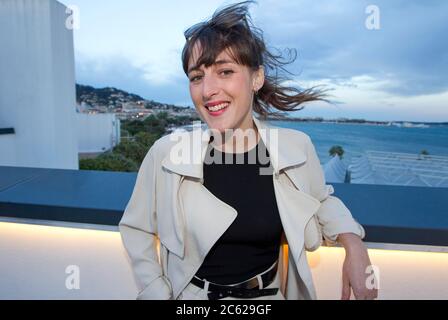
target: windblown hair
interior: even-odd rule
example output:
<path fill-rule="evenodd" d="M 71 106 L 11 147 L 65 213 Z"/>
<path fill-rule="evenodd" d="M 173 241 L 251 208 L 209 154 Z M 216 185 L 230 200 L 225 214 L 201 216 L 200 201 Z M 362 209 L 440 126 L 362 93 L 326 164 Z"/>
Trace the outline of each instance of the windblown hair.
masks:
<path fill-rule="evenodd" d="M 262 65 L 265 70 L 265 81 L 263 86 L 254 96 L 254 111 L 260 115 L 265 117 L 269 115 L 278 115 L 280 111 L 296 111 L 304 108 L 303 103 L 322 100 L 326 102 L 324 91 L 314 87 L 303 90 L 294 87 L 282 85 L 290 79 L 282 73 L 292 74 L 283 67 L 297 58 L 297 53 L 295 49 L 287 51 L 294 56 L 288 61 L 284 61 L 281 54 L 275 55 L 268 51 L 265 44 L 262 31 L 254 26 L 248 10 L 248 5 L 255 1 L 244 1 L 223 8 L 215 12 L 210 20 L 196 24 L 184 32 L 186 43 L 182 52 L 182 62 L 184 71 L 188 76 L 188 65 L 195 44 L 199 41 L 201 48 L 201 53 L 196 63 L 197 68 L 202 65 L 206 67 L 211 66 L 222 51 L 227 50 L 233 59 L 239 64 L 244 65 L 255 71 Z"/>

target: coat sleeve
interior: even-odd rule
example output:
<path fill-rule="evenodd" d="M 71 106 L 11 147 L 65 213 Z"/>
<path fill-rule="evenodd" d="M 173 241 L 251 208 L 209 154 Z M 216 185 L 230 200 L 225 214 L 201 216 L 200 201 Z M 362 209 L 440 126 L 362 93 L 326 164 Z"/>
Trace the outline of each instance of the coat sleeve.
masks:
<path fill-rule="evenodd" d="M 322 168 L 314 146 L 310 138 L 307 135 L 307 161 L 309 166 L 310 182 L 311 180 L 310 191 L 311 195 L 320 201 L 321 205 L 317 213 L 317 217 L 322 229 L 322 234 L 328 245 L 332 245 L 336 244 L 338 235 L 342 233 L 353 233 L 357 235 L 362 239 L 365 237 L 365 230 L 352 216 L 350 211 L 339 198 L 332 196 L 334 190 L 332 185 L 327 185 L 325 181 L 324 173 Z"/>
<path fill-rule="evenodd" d="M 166 300 L 172 298 L 172 289 L 169 280 L 163 275 L 158 248 L 160 244 L 157 235 L 156 190 L 156 168 L 154 158 L 154 144 L 144 159 L 139 170 L 133 192 L 124 212 L 123 216 L 119 224 L 119 228 L 123 244 L 130 258 L 135 278 L 140 291 L 136 299 L 152 299 L 156 300 L 161 299 Z"/>

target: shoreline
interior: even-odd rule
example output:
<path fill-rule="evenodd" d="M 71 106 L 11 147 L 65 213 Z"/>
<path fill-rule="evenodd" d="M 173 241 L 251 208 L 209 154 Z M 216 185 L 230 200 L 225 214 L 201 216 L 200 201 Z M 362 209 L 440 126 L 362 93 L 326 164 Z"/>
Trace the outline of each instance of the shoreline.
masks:
<path fill-rule="evenodd" d="M 279 121 L 302 122 L 307 122 L 330 123 L 335 123 L 339 124 L 343 123 L 348 124 L 376 125 L 385 126 L 410 127 L 421 127 L 421 128 L 430 126 L 448 126 L 448 122 L 429 122 L 421 121 L 423 122 L 411 121 L 379 121 L 359 119 L 344 119 L 346 118 L 338 119 L 309 118 L 285 117 L 267 117 L 266 120 L 271 121 Z"/>

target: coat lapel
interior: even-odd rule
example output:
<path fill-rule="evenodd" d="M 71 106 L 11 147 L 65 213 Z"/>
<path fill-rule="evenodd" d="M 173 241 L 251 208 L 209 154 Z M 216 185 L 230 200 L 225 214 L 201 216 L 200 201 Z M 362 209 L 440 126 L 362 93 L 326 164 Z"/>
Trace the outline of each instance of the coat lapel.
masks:
<path fill-rule="evenodd" d="M 297 262 L 302 252 L 305 242 L 305 229 L 307 224 L 320 207 L 320 202 L 302 191 L 294 188 L 284 183 L 279 182 L 278 179 L 274 179 L 275 193 L 277 201 L 277 204 L 288 243 L 291 249 L 291 253 Z"/>
<path fill-rule="evenodd" d="M 181 200 L 186 222 L 185 227 L 187 234 L 186 240 L 190 242 L 191 248 L 195 248 L 196 260 L 201 263 L 211 248 L 233 222 L 237 215 L 237 211 L 232 207 L 216 197 L 201 183 L 186 178 L 181 188 Z"/>
<path fill-rule="evenodd" d="M 203 184 L 203 164 L 210 139 L 210 132 L 199 127 L 189 132 L 178 132 L 172 136 L 176 142 L 162 161 L 162 165 L 167 171 L 167 178 L 162 180 L 178 181 L 170 186 L 166 185 L 164 189 L 167 194 L 172 194 L 174 197 L 163 210 L 164 215 L 159 224 L 159 232 L 162 243 L 172 252 L 181 258 L 185 256 L 185 241 L 189 244 L 189 256 L 195 260 L 202 260 L 214 244 L 231 224 L 237 215 L 236 210 L 213 195 Z"/>
<path fill-rule="evenodd" d="M 274 168 L 274 187 L 277 204 L 286 236 L 288 244 L 291 248 L 291 253 L 297 262 L 302 254 L 305 240 L 305 229 L 312 216 L 316 213 L 320 206 L 320 202 L 307 193 L 309 189 L 307 178 L 296 169 L 307 161 L 306 145 L 301 134 L 295 130 L 289 129 L 282 129 L 269 126 L 264 122 L 254 118 L 255 123 L 260 130 L 264 143 L 269 151 L 271 162 Z"/>
<path fill-rule="evenodd" d="M 164 198 L 164 201 L 156 201 L 157 211 L 160 213 L 157 220 L 158 234 L 161 241 L 170 251 L 180 257 L 184 257 L 184 227 L 185 221 L 179 201 L 179 189 L 183 177 L 175 174 L 166 174 L 158 182 L 158 189 Z"/>
<path fill-rule="evenodd" d="M 254 122 L 257 127 L 264 144 L 269 152 L 270 160 L 274 170 L 274 174 L 278 175 L 281 170 L 291 167 L 299 165 L 306 162 L 306 153 L 304 149 L 304 145 L 298 142 L 298 140 L 294 138 L 291 131 L 295 131 L 296 130 L 280 128 L 272 126 L 265 122 L 253 117 Z"/>

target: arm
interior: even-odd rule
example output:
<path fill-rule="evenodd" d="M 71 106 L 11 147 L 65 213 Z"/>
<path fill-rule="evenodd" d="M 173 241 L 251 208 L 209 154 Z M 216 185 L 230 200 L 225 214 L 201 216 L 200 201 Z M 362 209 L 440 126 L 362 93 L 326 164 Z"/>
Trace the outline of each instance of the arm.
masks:
<path fill-rule="evenodd" d="M 162 268 L 159 259 L 159 254 L 157 248 L 159 244 L 157 236 L 157 220 L 155 205 L 156 185 L 155 181 L 156 175 L 155 176 L 154 145 L 149 151 L 142 163 L 138 173 L 136 183 L 132 195 L 119 224 L 119 228 L 123 243 L 131 260 L 133 271 L 140 291 L 137 299 L 170 299 L 172 294 L 171 286 L 168 280 L 163 274 Z"/>
<path fill-rule="evenodd" d="M 373 274 L 373 279 L 372 276 L 373 268 L 369 269 L 372 265 L 369 258 L 367 249 L 365 247 L 361 239 L 356 235 L 349 233 L 345 233 L 338 236 L 338 242 L 340 242 L 345 249 L 346 256 L 344 261 L 342 273 L 342 292 L 341 299 L 346 300 L 350 299 L 351 292 L 350 288 L 352 288 L 356 299 L 372 299 L 377 298 L 378 294 L 377 283 L 377 275 Z"/>
<path fill-rule="evenodd" d="M 309 138 L 307 149 L 307 153 L 311 186 L 311 194 L 321 202 L 321 206 L 317 212 L 317 216 L 319 223 L 322 227 L 322 232 L 327 244 L 333 245 L 339 242 L 345 249 L 346 255 L 343 267 L 342 282 L 342 299 L 350 299 L 350 288 L 353 288 L 354 295 L 358 299 L 372 299 L 377 297 L 377 289 L 367 289 L 367 279 L 368 275 L 366 271 L 371 264 L 367 250 L 362 241 L 365 236 L 365 232 L 363 227 L 358 222 L 354 220 L 349 210 L 339 198 L 332 196 L 334 190 L 331 185 L 326 185 L 324 174 L 314 146 Z"/>
<path fill-rule="evenodd" d="M 310 176 L 310 191 L 311 195 L 320 201 L 321 205 L 317 213 L 318 221 L 322 228 L 322 232 L 327 245 L 333 245 L 337 243 L 338 235 L 342 233 L 352 233 L 356 235 L 361 239 L 365 237 L 365 233 L 364 229 L 352 216 L 349 210 L 340 199 L 332 195 L 334 190 L 332 185 L 326 185 L 324 174 L 314 146 L 308 136 L 307 147 L 307 157 L 308 173 Z"/>

